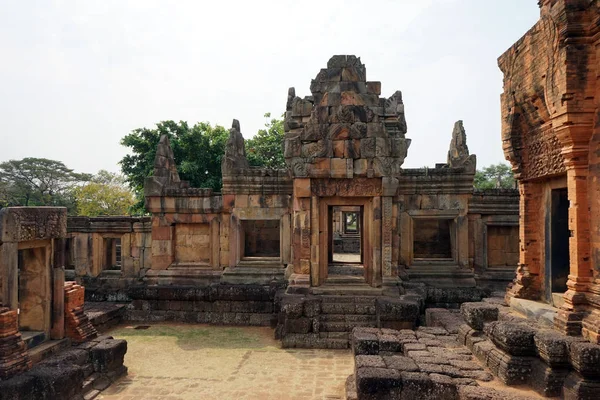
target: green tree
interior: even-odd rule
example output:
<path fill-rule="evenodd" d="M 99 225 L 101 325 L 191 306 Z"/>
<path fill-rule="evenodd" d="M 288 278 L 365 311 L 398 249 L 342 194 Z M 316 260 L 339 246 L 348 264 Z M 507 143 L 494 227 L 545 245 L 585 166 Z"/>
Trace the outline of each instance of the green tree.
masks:
<path fill-rule="evenodd" d="M 284 138 L 283 117 L 279 119 L 272 118 L 265 125 L 265 129 L 260 129 L 254 137 L 245 141 L 246 151 L 247 157 L 250 165 L 253 166 L 273 168 L 281 168 L 285 167 L 285 161 L 283 153 L 283 140 Z M 263 116 L 267 119 L 271 118 L 271 113 L 267 113 Z"/>
<path fill-rule="evenodd" d="M 216 191 L 220 190 L 222 181 L 220 168 L 226 142 L 229 135 L 228 130 L 218 125 L 213 127 L 207 122 L 198 123 L 191 127 L 185 122 L 164 121 L 157 124 L 155 129 L 141 128 L 135 129 L 121 140 L 121 144 L 131 149 L 131 154 L 127 155 L 120 161 L 121 169 L 127 182 L 136 195 L 138 201 L 133 212 L 145 212 L 144 205 L 143 188 L 145 178 L 152 175 L 157 145 L 162 134 L 168 134 L 178 171 L 181 179 L 189 181 L 192 187 L 211 188 Z"/>
<path fill-rule="evenodd" d="M 126 185 L 125 178 L 121 175 L 109 172 L 105 170 L 101 170 L 87 183 L 74 189 L 74 195 L 76 202 L 78 215 L 89 216 L 112 215 L 126 215 L 135 203 L 134 195 Z"/>
<path fill-rule="evenodd" d="M 505 188 L 507 189 L 515 187 L 515 180 L 510 166 L 500 163 L 499 164 L 491 165 L 476 172 L 474 180 L 474 187 L 478 189 Z"/>
<path fill-rule="evenodd" d="M 0 200 L 6 206 L 66 206 L 70 213 L 74 211 L 74 204 L 72 193 L 73 188 L 90 179 L 90 174 L 75 173 L 72 169 L 67 168 L 63 162 L 41 158 L 25 158 L 21 160 L 11 160 L 0 163 Z"/>

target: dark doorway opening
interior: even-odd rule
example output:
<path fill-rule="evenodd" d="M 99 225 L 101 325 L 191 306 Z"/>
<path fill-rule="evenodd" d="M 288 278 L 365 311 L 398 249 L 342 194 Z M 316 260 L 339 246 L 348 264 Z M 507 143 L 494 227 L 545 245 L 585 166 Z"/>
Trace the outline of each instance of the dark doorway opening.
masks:
<path fill-rule="evenodd" d="M 569 218 L 568 213 L 569 207 L 568 190 L 565 188 L 561 189 L 553 189 L 551 192 L 551 209 L 546 221 L 546 297 L 548 302 L 552 303 L 552 293 L 564 293 L 567 289 L 567 282 L 570 269 L 569 241 L 570 233 L 568 223 Z"/>

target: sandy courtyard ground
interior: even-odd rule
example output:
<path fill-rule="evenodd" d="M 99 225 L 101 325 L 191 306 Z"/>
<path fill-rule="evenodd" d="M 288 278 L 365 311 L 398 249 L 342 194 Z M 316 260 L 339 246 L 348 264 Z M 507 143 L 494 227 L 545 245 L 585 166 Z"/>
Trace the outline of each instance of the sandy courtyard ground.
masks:
<path fill-rule="evenodd" d="M 273 330 L 268 328 L 242 327 L 225 327 L 201 325 L 153 324 L 147 329 L 134 329 L 136 325 L 119 327 L 107 333 L 117 338 L 127 339 L 128 351 L 124 361 L 130 372 L 103 392 L 98 398 L 106 400 L 163 399 L 167 400 L 192 399 L 240 399 L 282 400 L 287 399 L 343 399 L 345 379 L 352 373 L 353 362 L 350 350 L 327 350 L 281 349 L 279 343 L 273 339 Z"/>

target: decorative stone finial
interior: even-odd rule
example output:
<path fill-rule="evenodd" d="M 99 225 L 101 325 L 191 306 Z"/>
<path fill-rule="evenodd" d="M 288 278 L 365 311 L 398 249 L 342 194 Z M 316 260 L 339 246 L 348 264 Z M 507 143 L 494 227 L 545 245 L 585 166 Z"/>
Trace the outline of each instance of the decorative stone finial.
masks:
<path fill-rule="evenodd" d="M 463 121 L 459 120 L 454 125 L 450 147 L 448 152 L 447 163 L 449 167 L 466 167 L 474 169 L 475 171 L 476 159 L 475 155 L 470 155 L 466 140 L 466 133 L 463 125 Z"/>
<path fill-rule="evenodd" d="M 235 174 L 237 171 L 250 168 L 246 156 L 244 139 L 241 133 L 240 122 L 236 119 L 234 119 L 230 131 L 230 136 L 227 142 L 224 156 L 222 160 L 222 175 L 228 175 Z"/>

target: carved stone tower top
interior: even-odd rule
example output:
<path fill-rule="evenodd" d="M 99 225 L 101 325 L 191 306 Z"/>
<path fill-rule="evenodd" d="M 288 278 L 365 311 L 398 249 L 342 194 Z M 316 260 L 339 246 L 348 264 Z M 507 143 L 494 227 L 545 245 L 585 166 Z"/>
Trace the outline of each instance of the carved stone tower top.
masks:
<path fill-rule="evenodd" d="M 338 55 L 332 57 L 311 83 L 310 89 L 313 94 L 302 99 L 296 96 L 294 88 L 290 88 L 288 94 L 285 121 L 285 146 L 284 155 L 293 177 L 331 178 L 376 177 L 393 176 L 399 174 L 411 140 L 404 137 L 407 130 L 401 93 L 397 91 L 388 99 L 379 97 L 381 90 L 381 82 L 366 81 L 366 67 L 355 55 Z"/>

